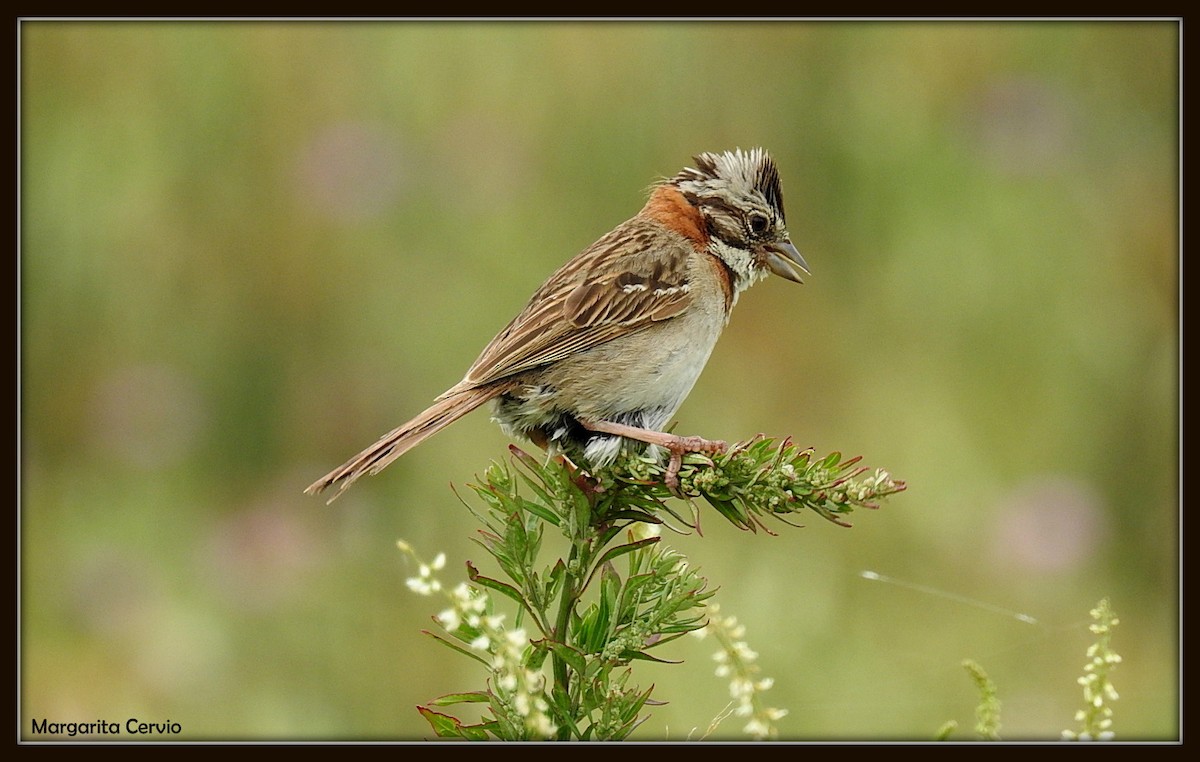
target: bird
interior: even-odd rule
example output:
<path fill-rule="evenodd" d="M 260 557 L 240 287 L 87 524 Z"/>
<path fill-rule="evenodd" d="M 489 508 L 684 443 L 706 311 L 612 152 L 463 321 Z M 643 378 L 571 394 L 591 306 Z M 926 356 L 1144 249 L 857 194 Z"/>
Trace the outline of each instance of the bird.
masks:
<path fill-rule="evenodd" d="M 694 165 L 653 184 L 642 210 L 559 267 L 534 293 L 522 310 L 486 346 L 461 380 L 436 398 L 432 405 L 305 489 L 312 496 L 336 487 L 330 503 L 364 474 L 376 474 L 408 451 L 483 404 L 493 402 L 493 418 L 507 434 L 600 467 L 610 464 L 627 447 L 661 448 L 671 454 L 664 482 L 676 489 L 683 453 L 717 454 L 726 450 L 725 442 L 663 431 L 693 387 L 742 292 L 771 273 L 800 284 L 811 271 L 787 232 L 779 168 L 765 149 L 738 150 L 694 155 Z"/>

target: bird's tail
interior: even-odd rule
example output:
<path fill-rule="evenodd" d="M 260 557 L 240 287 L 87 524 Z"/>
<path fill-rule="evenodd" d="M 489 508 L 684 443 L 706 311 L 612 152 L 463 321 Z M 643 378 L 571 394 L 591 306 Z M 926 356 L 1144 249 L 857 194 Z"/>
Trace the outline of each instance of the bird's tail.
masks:
<path fill-rule="evenodd" d="M 339 467 L 315 482 L 304 491 L 308 494 L 316 495 L 335 485 L 339 488 L 327 503 L 332 503 L 340 494 L 364 474 L 376 474 L 402 455 L 434 434 L 504 391 L 503 385 L 494 384 L 486 387 L 469 389 L 444 395 L 432 406 L 414 418 L 381 437 L 378 441 Z"/>

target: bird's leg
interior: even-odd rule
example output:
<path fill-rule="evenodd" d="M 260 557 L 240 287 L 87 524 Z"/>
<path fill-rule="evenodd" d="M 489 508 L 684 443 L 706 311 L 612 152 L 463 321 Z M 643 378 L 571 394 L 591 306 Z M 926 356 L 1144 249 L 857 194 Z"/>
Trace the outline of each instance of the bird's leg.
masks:
<path fill-rule="evenodd" d="M 617 435 L 630 439 L 662 447 L 668 450 L 671 455 L 665 479 L 666 486 L 676 491 L 679 485 L 678 474 L 681 467 L 682 455 L 686 453 L 696 453 L 715 454 L 724 452 L 728 446 L 722 440 L 708 440 L 695 435 L 686 437 L 603 420 L 593 421 L 581 421 L 582 426 L 592 431 Z"/>

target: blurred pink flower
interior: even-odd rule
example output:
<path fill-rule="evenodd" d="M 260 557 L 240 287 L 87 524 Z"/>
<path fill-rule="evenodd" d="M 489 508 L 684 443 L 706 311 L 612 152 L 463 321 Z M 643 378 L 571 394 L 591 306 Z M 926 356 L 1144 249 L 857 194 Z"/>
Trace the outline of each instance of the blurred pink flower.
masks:
<path fill-rule="evenodd" d="M 1097 492 L 1085 483 L 1060 475 L 1025 482 L 1001 498 L 994 511 L 995 523 L 991 538 L 991 555 L 1000 562 L 1019 566 L 1034 572 L 1058 572 L 1075 570 L 1087 563 L 1103 543 L 1107 535 L 1107 522 L 1104 508 Z"/>
<path fill-rule="evenodd" d="M 344 221 L 358 221 L 374 217 L 385 212 L 395 204 L 402 185 L 402 166 L 397 137 L 381 127 L 366 123 L 342 122 L 331 125 L 316 134 L 300 152 L 297 169 L 297 194 L 314 210 L 331 218 Z"/>
<path fill-rule="evenodd" d="M 310 572 L 324 561 L 323 544 L 315 535 L 315 529 L 287 498 L 269 496 L 224 519 L 214 526 L 207 542 L 201 546 L 200 564 L 204 567 L 204 577 L 217 592 L 240 607 L 251 609 L 268 609 L 306 594 Z"/>
<path fill-rule="evenodd" d="M 102 377 L 95 387 L 92 402 L 92 438 L 98 450 L 127 464 L 149 469 L 167 467 L 184 458 L 196 443 L 206 417 L 203 398 L 194 379 L 178 369 L 165 365 L 132 365 L 119 368 Z"/>

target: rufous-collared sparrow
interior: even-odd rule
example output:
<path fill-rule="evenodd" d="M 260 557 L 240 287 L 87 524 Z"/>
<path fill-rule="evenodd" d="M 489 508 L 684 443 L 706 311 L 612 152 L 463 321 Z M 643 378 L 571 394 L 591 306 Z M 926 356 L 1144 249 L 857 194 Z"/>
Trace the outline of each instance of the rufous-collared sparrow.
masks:
<path fill-rule="evenodd" d="M 674 488 L 684 452 L 722 452 L 725 443 L 662 432 L 697 380 L 741 292 L 771 272 L 798 283 L 809 266 L 788 238 L 778 168 L 766 151 L 757 149 L 696 155 L 695 165 L 656 185 L 642 210 L 566 263 L 537 290 L 522 311 L 486 347 L 461 381 L 438 397 L 433 405 L 306 489 L 313 495 L 337 484 L 335 497 L 365 473 L 377 473 L 410 449 L 485 402 L 495 400 L 494 419 L 508 432 L 599 466 L 613 461 L 628 440 L 666 448 L 671 457 L 665 481 Z"/>

